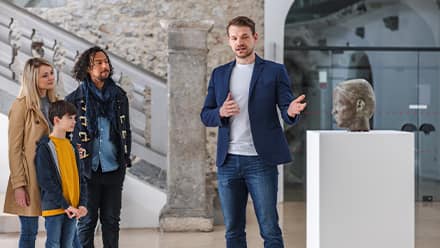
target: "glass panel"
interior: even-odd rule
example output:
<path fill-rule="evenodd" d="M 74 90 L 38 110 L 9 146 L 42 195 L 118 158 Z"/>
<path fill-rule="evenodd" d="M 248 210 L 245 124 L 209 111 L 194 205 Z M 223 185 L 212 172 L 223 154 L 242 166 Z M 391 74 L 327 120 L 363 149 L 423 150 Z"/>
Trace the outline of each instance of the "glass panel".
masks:
<path fill-rule="evenodd" d="M 331 110 L 328 104 L 330 88 L 328 79 L 329 73 L 331 56 L 329 51 L 292 51 L 286 50 L 284 55 L 286 68 L 293 83 L 293 91 L 295 95 L 306 94 L 308 106 L 306 110 L 301 117 L 299 124 L 294 126 L 285 126 L 285 133 L 287 137 L 293 160 L 284 167 L 284 179 L 285 187 L 284 196 L 286 201 L 303 201 L 305 198 L 305 167 L 306 163 L 305 140 L 306 129 L 311 130 L 318 130 L 324 128 L 329 129 L 331 126 L 331 119 L 329 114 Z"/>
<path fill-rule="evenodd" d="M 380 52 L 368 51 L 367 54 L 371 63 L 372 81 L 374 86 L 376 98 L 376 108 L 374 122 L 374 129 L 385 130 L 402 130 L 405 124 L 413 125 L 417 127 L 418 123 L 417 116 L 417 109 L 409 108 L 417 103 L 417 52 Z"/>
<path fill-rule="evenodd" d="M 294 94 L 306 93 L 308 106 L 299 125 L 286 130 L 294 161 L 285 167 L 285 200 L 305 200 L 305 163 L 306 149 L 305 130 L 337 129 L 331 115 L 332 96 L 331 92 L 336 84 L 347 79 L 358 78 L 366 78 L 373 86 L 376 97 L 376 112 L 370 123 L 372 129 L 395 130 L 413 130 L 415 138 L 416 201 L 440 201 L 440 164 L 439 160 L 440 148 L 439 144 L 440 120 L 440 49 L 440 1 L 424 0 L 417 1 L 407 0 L 295 0 L 286 19 L 285 32 L 285 63 L 294 83 Z M 416 246 L 427 245 L 426 241 L 434 238 L 425 234 L 431 226 L 426 224 L 439 204 L 424 204 L 416 203 Z M 420 48 L 430 48 L 428 52 L 421 52 Z M 394 183 L 390 177 L 390 184 Z"/>
<path fill-rule="evenodd" d="M 440 1 L 420 0 L 416 1 L 406 0 L 367 0 L 363 1 L 357 0 L 300 1 L 296 0 L 286 18 L 286 36 L 301 36 L 308 41 L 308 45 L 331 46 L 409 46 L 414 47 L 429 46 L 433 47 L 439 45 L 439 38 L 440 33 L 439 24 L 440 17 L 439 12 Z"/>
<path fill-rule="evenodd" d="M 440 81 L 439 67 L 440 63 L 440 53 L 426 52 L 421 52 L 419 58 L 420 64 L 418 94 L 418 104 L 420 105 L 419 116 L 418 148 L 417 179 L 417 200 L 427 200 L 440 201 L 440 164 L 438 160 L 439 152 L 439 130 L 440 126 L 439 107 L 439 101 L 440 89 L 439 85 Z"/>

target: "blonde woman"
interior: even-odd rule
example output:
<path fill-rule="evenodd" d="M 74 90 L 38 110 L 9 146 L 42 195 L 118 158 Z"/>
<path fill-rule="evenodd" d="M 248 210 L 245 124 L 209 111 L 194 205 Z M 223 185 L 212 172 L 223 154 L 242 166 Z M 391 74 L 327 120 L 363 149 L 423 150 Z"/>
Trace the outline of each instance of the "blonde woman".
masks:
<path fill-rule="evenodd" d="M 35 247 L 35 242 L 38 229 L 38 218 L 41 214 L 40 199 L 40 193 L 37 180 L 34 159 L 36 151 L 36 142 L 44 135 L 48 135 L 50 131 L 50 125 L 48 119 L 48 110 L 50 103 L 56 101 L 55 90 L 55 79 L 53 66 L 46 60 L 39 58 L 32 58 L 27 61 L 24 68 L 21 84 L 21 88 L 18 96 L 13 103 L 9 113 L 9 127 L 8 131 L 9 151 L 9 161 L 10 173 L 5 200 L 4 209 L 4 213 L 14 214 L 19 216 L 21 227 L 19 243 L 19 248 L 24 248 Z"/>

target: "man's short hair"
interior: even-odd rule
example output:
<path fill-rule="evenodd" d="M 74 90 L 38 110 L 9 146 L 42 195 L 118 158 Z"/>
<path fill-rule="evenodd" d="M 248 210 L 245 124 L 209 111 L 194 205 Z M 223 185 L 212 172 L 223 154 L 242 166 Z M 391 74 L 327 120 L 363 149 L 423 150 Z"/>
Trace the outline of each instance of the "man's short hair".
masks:
<path fill-rule="evenodd" d="M 232 26 L 239 26 L 243 27 L 243 26 L 251 28 L 252 34 L 255 34 L 255 22 L 251 19 L 249 17 L 243 16 L 238 16 L 229 21 L 229 22 L 226 28 L 226 31 L 229 37 L 229 27 Z"/>
<path fill-rule="evenodd" d="M 61 119 L 64 115 L 68 114 L 69 115 L 76 115 L 77 111 L 76 107 L 72 104 L 66 101 L 62 100 L 59 100 L 54 102 L 50 105 L 48 113 L 51 124 L 54 125 L 54 118 L 57 117 Z"/>

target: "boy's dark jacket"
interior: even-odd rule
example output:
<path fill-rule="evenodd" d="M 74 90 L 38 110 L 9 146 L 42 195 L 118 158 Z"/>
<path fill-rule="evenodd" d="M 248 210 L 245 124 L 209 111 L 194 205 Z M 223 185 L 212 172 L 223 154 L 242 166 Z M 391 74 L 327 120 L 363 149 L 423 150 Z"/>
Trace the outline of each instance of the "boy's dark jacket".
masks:
<path fill-rule="evenodd" d="M 55 149 L 53 142 L 49 138 L 48 136 L 43 136 L 37 144 L 35 163 L 36 166 L 38 183 L 40 187 L 41 197 L 41 204 L 42 210 L 49 210 L 63 208 L 61 209 L 66 209 L 70 206 L 63 195 L 61 180 L 58 167 L 58 162 Z M 79 153 L 72 143 L 72 147 L 74 150 L 78 171 L 80 190 L 79 206 L 87 206 L 87 200 L 86 193 L 87 195 L 85 180 L 83 173 L 83 166 L 81 161 L 79 158 Z"/>

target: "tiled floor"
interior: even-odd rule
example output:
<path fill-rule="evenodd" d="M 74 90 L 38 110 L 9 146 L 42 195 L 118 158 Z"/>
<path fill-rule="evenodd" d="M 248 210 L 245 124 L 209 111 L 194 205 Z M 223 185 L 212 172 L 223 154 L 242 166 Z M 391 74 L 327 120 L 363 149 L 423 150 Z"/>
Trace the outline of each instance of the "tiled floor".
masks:
<path fill-rule="evenodd" d="M 207 233 L 161 233 L 154 229 L 147 229 L 121 230 L 120 247 L 126 248 L 221 248 L 225 247 L 224 238 L 224 231 L 222 226 L 217 226 L 213 232 Z M 434 203 L 428 204 L 416 203 L 416 248 L 440 248 L 440 203 Z M 286 248 L 305 248 L 305 220 L 305 204 L 300 202 L 290 202 L 280 205 L 280 217 L 284 235 Z M 263 247 L 258 231 L 258 226 L 254 216 L 252 208 L 248 210 L 248 227 L 247 231 L 248 247 L 253 248 L 259 248 Z M 0 248 L 17 247 L 17 242 L 18 234 L 0 234 Z M 40 232 L 37 243 L 37 247 L 44 247 L 45 234 Z M 98 238 L 96 240 L 97 247 L 102 247 Z"/>

